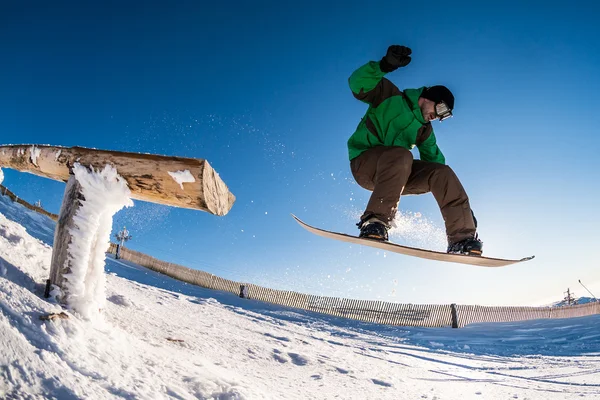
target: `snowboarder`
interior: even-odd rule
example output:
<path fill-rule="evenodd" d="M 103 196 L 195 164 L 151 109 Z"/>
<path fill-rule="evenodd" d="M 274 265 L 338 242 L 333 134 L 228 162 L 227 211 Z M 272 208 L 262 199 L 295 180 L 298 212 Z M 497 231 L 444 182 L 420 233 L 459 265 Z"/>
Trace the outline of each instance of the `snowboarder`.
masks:
<path fill-rule="evenodd" d="M 477 222 L 472 212 L 467 194 L 453 170 L 445 164 L 445 158 L 437 145 L 431 122 L 437 119 L 442 121 L 452 116 L 454 97 L 450 90 L 444 86 L 435 86 L 401 90 L 383 76 L 411 62 L 411 48 L 392 44 L 381 61 L 371 61 L 354 71 L 349 79 L 349 85 L 355 98 L 369 104 L 367 112 L 348 141 L 350 164 L 353 177 L 360 186 L 373 192 L 358 225 L 361 237 L 388 241 L 388 231 L 395 216 L 401 195 L 414 195 L 432 192 L 439 206 L 445 222 L 448 245 L 447 252 L 474 255 L 482 255 L 482 243 L 476 235 Z M 410 150 L 416 145 L 419 151 L 420 160 L 414 159 Z"/>

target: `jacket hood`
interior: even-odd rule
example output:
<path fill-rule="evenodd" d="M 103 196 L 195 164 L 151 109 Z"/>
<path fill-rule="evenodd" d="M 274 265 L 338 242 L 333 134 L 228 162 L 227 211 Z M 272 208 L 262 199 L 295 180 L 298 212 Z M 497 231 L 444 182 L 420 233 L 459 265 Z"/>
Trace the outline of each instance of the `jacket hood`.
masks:
<path fill-rule="evenodd" d="M 418 100 L 422 93 L 425 87 L 414 89 L 410 88 L 404 90 L 404 93 L 408 98 L 412 104 L 411 109 L 413 113 L 417 120 L 423 124 L 427 123 L 424 118 L 421 110 L 418 104 Z"/>

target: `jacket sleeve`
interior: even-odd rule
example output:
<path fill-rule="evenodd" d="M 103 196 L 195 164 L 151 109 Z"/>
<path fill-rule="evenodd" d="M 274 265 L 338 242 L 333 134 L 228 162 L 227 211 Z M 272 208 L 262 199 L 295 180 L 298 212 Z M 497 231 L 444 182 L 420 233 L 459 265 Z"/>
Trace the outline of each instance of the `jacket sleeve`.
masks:
<path fill-rule="evenodd" d="M 430 135 L 422 144 L 417 146 L 420 154 L 420 159 L 423 161 L 433 162 L 441 164 L 445 164 L 445 158 L 438 146 L 436 140 L 435 135 L 432 131 Z"/>
<path fill-rule="evenodd" d="M 400 94 L 400 90 L 392 83 L 388 80 L 384 78 L 385 73 L 381 71 L 380 66 L 378 61 L 371 61 L 356 70 L 352 74 L 348 79 L 350 88 L 355 98 L 368 104 L 376 107 L 389 97 Z"/>

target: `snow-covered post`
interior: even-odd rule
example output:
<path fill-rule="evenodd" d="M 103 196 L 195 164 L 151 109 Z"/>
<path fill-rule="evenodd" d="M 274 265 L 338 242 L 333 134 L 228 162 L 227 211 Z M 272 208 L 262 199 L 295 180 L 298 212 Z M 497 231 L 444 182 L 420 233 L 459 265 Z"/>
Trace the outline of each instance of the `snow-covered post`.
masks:
<path fill-rule="evenodd" d="M 116 169 L 108 165 L 101 171 L 89 170 L 77 163 L 73 166 L 73 173 L 67 183 L 55 235 L 49 283 L 54 286 L 50 294 L 70 308 L 85 317 L 90 318 L 105 305 L 105 281 L 104 268 L 106 253 L 110 244 L 113 215 L 125 206 L 133 206 L 127 184 L 117 173 Z"/>

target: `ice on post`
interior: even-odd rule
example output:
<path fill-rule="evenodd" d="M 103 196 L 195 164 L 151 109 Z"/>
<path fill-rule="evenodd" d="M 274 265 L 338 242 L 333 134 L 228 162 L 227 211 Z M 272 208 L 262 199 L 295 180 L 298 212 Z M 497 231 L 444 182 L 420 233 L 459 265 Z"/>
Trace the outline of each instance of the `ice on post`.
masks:
<path fill-rule="evenodd" d="M 74 175 L 68 181 L 60 217 L 55 235 L 51 274 L 50 280 L 56 285 L 53 295 L 86 318 L 93 319 L 99 309 L 103 309 L 106 297 L 105 288 L 105 276 L 104 272 L 106 253 L 109 246 L 114 214 L 123 208 L 133 206 L 129 190 L 125 181 L 117 173 L 116 169 L 108 165 L 102 171 L 90 170 L 76 163 L 73 168 Z"/>

